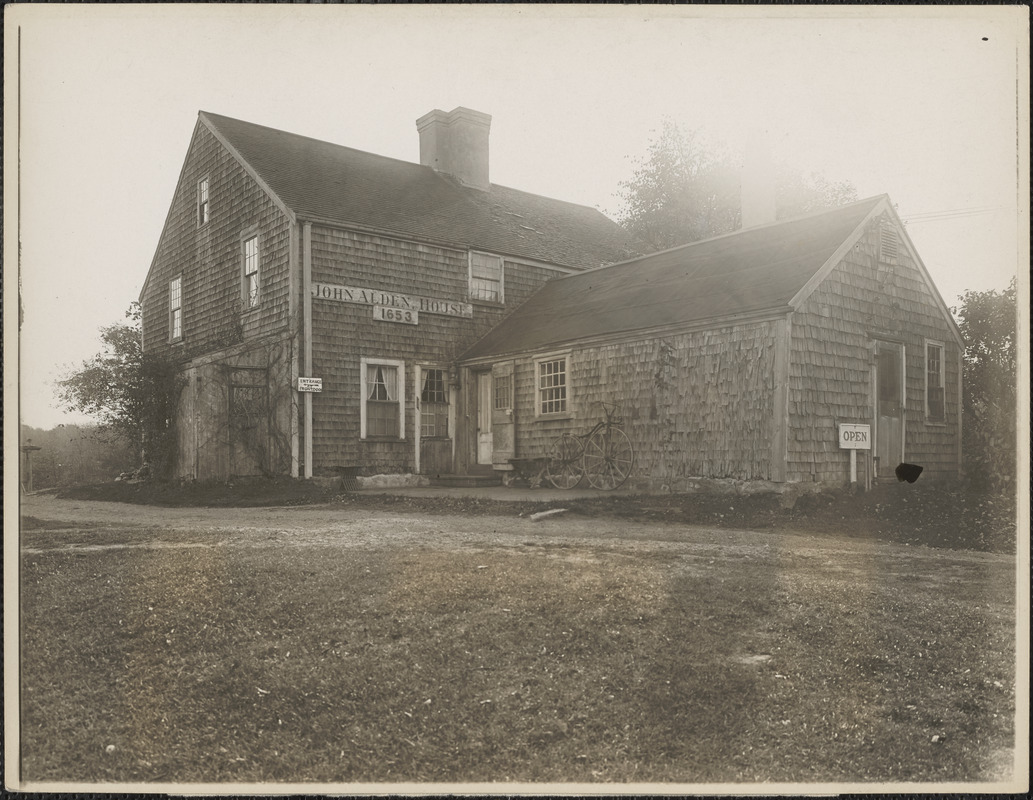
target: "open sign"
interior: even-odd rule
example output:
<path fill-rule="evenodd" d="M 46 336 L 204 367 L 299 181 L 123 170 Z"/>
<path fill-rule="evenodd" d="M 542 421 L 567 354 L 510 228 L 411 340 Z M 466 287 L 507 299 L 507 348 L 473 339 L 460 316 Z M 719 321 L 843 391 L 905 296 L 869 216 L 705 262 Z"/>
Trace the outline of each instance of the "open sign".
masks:
<path fill-rule="evenodd" d="M 862 424 L 841 423 L 839 426 L 839 447 L 842 449 L 867 450 L 871 449 L 871 436 L 870 425 Z"/>

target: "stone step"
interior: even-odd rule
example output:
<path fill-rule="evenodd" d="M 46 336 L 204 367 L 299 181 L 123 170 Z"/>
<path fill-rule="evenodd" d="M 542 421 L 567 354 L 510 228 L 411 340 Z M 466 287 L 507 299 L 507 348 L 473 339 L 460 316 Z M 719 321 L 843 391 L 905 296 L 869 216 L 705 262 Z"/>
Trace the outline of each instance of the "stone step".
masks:
<path fill-rule="evenodd" d="M 470 488 L 498 486 L 502 484 L 501 478 L 498 474 L 484 475 L 457 475 L 443 474 L 431 478 L 429 483 L 433 486 Z"/>

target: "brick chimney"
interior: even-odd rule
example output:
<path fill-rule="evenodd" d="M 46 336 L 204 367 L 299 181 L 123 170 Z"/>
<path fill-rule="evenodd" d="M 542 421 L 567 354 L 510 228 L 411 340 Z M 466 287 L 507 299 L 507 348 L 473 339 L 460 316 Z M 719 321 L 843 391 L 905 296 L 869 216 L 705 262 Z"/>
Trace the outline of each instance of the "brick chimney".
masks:
<path fill-rule="evenodd" d="M 453 177 L 465 186 L 485 190 L 489 189 L 489 153 L 488 144 L 491 116 L 468 108 L 459 107 L 448 113 L 436 109 L 419 118 L 416 123 L 420 138 L 420 163 Z"/>
<path fill-rule="evenodd" d="M 775 222 L 776 218 L 775 200 L 774 171 L 767 137 L 755 130 L 750 133 L 747 143 L 741 178 L 741 222 L 743 229 Z"/>

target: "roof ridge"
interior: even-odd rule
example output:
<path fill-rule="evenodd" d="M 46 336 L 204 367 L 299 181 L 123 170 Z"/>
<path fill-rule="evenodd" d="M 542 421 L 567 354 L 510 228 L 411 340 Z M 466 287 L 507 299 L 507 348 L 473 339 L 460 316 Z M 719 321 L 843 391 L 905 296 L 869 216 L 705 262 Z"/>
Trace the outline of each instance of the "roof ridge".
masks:
<path fill-rule="evenodd" d="M 873 204 L 884 199 L 888 199 L 888 194 L 883 193 L 866 198 L 830 208 L 764 224 L 739 229 L 703 239 L 637 256 L 621 261 L 610 264 L 605 264 L 584 270 L 573 275 L 566 275 L 554 280 L 564 280 L 581 275 L 643 261 L 660 255 L 680 250 L 686 250 L 695 246 L 752 232 L 764 230 L 781 225 L 785 225 L 838 212 L 848 208 L 865 204 Z"/>
<path fill-rule="evenodd" d="M 331 141 L 289 131 L 224 115 L 199 110 L 199 115 L 203 115 L 210 120 L 214 117 L 284 135 L 338 148 L 366 156 L 392 161 L 412 167 L 430 170 L 438 174 L 433 168 L 411 161 L 368 151 Z"/>

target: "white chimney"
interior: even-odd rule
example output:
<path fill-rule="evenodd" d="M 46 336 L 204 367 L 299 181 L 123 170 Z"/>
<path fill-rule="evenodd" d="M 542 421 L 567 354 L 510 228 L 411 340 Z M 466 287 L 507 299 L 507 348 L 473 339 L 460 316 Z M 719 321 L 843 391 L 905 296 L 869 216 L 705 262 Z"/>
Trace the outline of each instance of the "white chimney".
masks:
<path fill-rule="evenodd" d="M 420 138 L 420 164 L 450 175 L 464 185 L 486 191 L 490 187 L 489 174 L 488 144 L 491 116 L 468 108 L 459 107 L 448 113 L 436 109 L 419 118 L 416 123 Z"/>
<path fill-rule="evenodd" d="M 774 222 L 776 218 L 774 170 L 767 138 L 759 131 L 755 130 L 750 133 L 746 147 L 744 162 L 741 178 L 741 217 L 742 229 Z"/>

